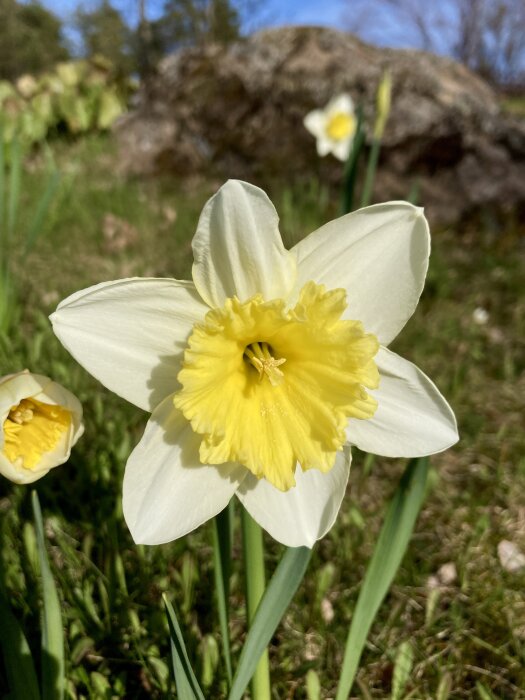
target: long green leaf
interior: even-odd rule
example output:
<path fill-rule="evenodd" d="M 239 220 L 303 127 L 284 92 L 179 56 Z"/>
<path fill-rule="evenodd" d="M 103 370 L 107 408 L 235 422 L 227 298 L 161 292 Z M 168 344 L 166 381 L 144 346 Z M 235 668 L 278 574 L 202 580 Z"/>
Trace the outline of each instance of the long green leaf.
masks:
<path fill-rule="evenodd" d="M 30 649 L 22 629 L 9 607 L 2 593 L 0 593 L 0 641 L 11 697 L 22 700 L 40 700 L 40 696 L 37 678 Z"/>
<path fill-rule="evenodd" d="M 204 700 L 204 696 L 198 682 L 190 663 L 180 627 L 173 607 L 164 593 L 163 598 L 169 625 L 171 642 L 172 662 L 176 685 L 177 693 L 179 700 Z"/>
<path fill-rule="evenodd" d="M 424 496 L 428 470 L 428 458 L 410 460 L 404 473 L 394 496 L 389 506 L 381 532 L 362 584 L 346 643 L 345 652 L 336 700 L 347 700 L 353 684 L 362 652 L 370 629 L 379 608 L 394 578 L 408 545 Z"/>
<path fill-rule="evenodd" d="M 311 555 L 311 549 L 304 547 L 287 549 L 275 571 L 269 583 L 258 607 L 251 627 L 247 635 L 234 677 L 228 700 L 241 700 L 242 696 L 252 677 L 260 657 L 266 648 L 305 574 Z"/>
<path fill-rule="evenodd" d="M 363 149 L 365 138 L 363 123 L 363 111 L 360 106 L 357 111 L 357 123 L 351 151 L 344 170 L 342 195 L 341 204 L 341 214 L 346 214 L 352 211 L 353 207 L 359 162 L 361 154 Z"/>
<path fill-rule="evenodd" d="M 381 146 L 381 140 L 374 137 L 369 152 L 367 166 L 361 199 L 361 207 L 369 206 L 372 194 Z"/>
<path fill-rule="evenodd" d="M 42 583 L 43 610 L 42 629 L 42 700 L 61 700 L 64 694 L 65 678 L 64 641 L 60 602 L 55 584 L 48 561 L 41 510 L 37 493 L 32 491 L 32 502 Z"/>
<path fill-rule="evenodd" d="M 231 559 L 233 506 L 234 500 L 232 499 L 226 508 L 214 518 L 213 526 L 214 544 L 214 574 L 222 642 L 222 648 L 229 688 L 233 678 L 228 622 L 229 602 L 229 584 L 231 564 Z"/>

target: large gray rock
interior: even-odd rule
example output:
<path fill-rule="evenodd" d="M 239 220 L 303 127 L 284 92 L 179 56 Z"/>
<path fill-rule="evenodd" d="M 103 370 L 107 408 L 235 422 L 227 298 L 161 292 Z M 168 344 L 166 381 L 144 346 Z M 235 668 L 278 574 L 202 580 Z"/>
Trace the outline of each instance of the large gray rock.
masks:
<path fill-rule="evenodd" d="M 136 108 L 119 121 L 117 128 L 121 166 L 127 173 L 144 174 L 168 171 L 182 175 L 205 172 L 224 178 L 238 177 L 263 185 L 276 177 L 292 182 L 315 174 L 336 185 L 341 177 L 342 165 L 331 156 L 319 160 L 313 138 L 303 127 L 302 118 L 311 109 L 324 106 L 332 96 L 347 90 L 357 103 L 361 103 L 372 127 L 376 88 L 387 67 L 393 79 L 392 113 L 386 130 L 374 199 L 406 198 L 416 180 L 419 186 L 420 199 L 434 223 L 451 223 L 483 207 L 522 208 L 525 202 L 525 125 L 502 113 L 496 94 L 488 85 L 459 63 L 423 52 L 380 49 L 365 44 L 349 34 L 323 28 L 291 27 L 264 31 L 228 47 L 211 46 L 201 49 L 186 49 L 162 61 L 158 75 L 140 90 Z"/>

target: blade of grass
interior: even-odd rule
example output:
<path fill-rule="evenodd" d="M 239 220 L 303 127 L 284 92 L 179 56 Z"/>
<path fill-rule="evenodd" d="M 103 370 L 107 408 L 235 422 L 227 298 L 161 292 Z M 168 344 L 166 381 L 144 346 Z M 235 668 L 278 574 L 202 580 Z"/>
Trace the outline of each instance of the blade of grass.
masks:
<path fill-rule="evenodd" d="M 480 699 L 481 700 L 495 700 L 494 696 L 488 688 L 481 682 L 477 680 L 476 685 L 476 690 Z"/>
<path fill-rule="evenodd" d="M 167 598 L 163 593 L 163 599 L 169 624 L 171 643 L 172 662 L 176 685 L 177 695 L 180 700 L 204 700 L 204 696 L 198 682 L 190 663 L 180 627 L 173 607 Z"/>
<path fill-rule="evenodd" d="M 6 235 L 5 228 L 4 214 L 5 206 L 5 199 L 6 161 L 5 154 L 4 131 L 3 119 L 0 113 L 0 274 L 5 267 L 7 257 L 4 240 Z"/>
<path fill-rule="evenodd" d="M 405 641 L 400 646 L 396 656 L 393 674 L 393 678 L 391 700 L 402 700 L 413 667 L 413 649 L 409 641 Z"/>
<path fill-rule="evenodd" d="M 30 649 L 22 629 L 9 607 L 2 593 L 0 591 L 0 618 L 2 622 L 0 626 L 0 642 L 10 690 L 10 697 L 28 700 L 40 700 L 40 695 L 37 678 Z"/>
<path fill-rule="evenodd" d="M 428 458 L 410 460 L 407 466 L 388 509 L 380 535 L 363 581 L 347 639 L 343 663 L 336 700 L 346 700 L 350 693 L 358 667 L 359 661 L 370 629 L 380 606 L 394 578 L 408 545 L 424 496 L 428 471 Z"/>
<path fill-rule="evenodd" d="M 22 156 L 20 143 L 16 138 L 11 142 L 10 155 L 10 163 L 9 186 L 7 207 L 6 249 L 4 252 L 9 255 L 9 248 L 11 244 L 17 220 L 20 195 L 21 174 L 22 166 Z"/>
<path fill-rule="evenodd" d="M 0 269 L 0 335 L 7 336 L 10 325 L 13 312 L 13 306 L 12 306 L 14 298 L 13 281 L 11 277 L 9 268 L 6 266 L 4 270 Z"/>
<path fill-rule="evenodd" d="M 0 114 L 0 293 L 2 297 L 0 300 L 0 333 L 6 333 L 8 328 L 8 310 L 10 301 L 7 299 L 9 288 L 8 271 L 7 228 L 7 224 L 5 212 L 7 193 L 6 186 L 7 178 L 6 145 L 4 141 L 4 127 L 2 114 Z"/>
<path fill-rule="evenodd" d="M 311 550 L 305 547 L 287 549 L 276 569 L 259 604 L 252 624 L 246 638 L 234 677 L 228 700 L 240 700 L 252 677 L 261 655 L 267 647 L 276 629 L 305 574 L 311 555 Z"/>
<path fill-rule="evenodd" d="M 42 515 L 37 492 L 32 491 L 32 505 L 35 525 L 40 568 L 42 583 L 43 610 L 42 629 L 42 657 L 41 661 L 42 675 L 42 700 L 59 700 L 63 699 L 65 681 L 64 641 L 60 602 L 47 557 Z"/>
<path fill-rule="evenodd" d="M 233 504 L 233 498 L 227 507 L 218 515 L 214 519 L 213 531 L 214 547 L 214 574 L 221 633 L 223 655 L 225 663 L 228 685 L 228 689 L 231 685 L 233 676 L 228 622 L 229 616 L 229 586 L 231 563 Z"/>
<path fill-rule="evenodd" d="M 30 251 L 42 229 L 44 221 L 47 216 L 51 203 L 60 183 L 60 174 L 56 171 L 51 173 L 44 191 L 37 204 L 35 212 L 28 229 L 26 237 L 25 248 L 26 253 Z"/>

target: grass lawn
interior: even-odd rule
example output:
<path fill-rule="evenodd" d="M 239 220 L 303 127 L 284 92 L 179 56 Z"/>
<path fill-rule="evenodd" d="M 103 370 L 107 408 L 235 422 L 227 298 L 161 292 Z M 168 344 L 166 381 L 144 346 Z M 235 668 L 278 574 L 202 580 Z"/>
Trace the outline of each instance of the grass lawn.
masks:
<path fill-rule="evenodd" d="M 51 332 L 47 316 L 64 296 L 97 282 L 136 275 L 189 278 L 192 258 L 190 243 L 202 205 L 221 183 L 195 179 L 183 182 L 170 180 L 126 181 L 116 173 L 111 143 L 104 137 L 60 145 L 55 155 L 63 178 L 44 232 L 34 251 L 15 261 L 21 306 L 13 332 L 0 348 L 0 375 L 27 368 L 54 378 L 78 395 L 84 406 L 86 430 L 67 465 L 53 470 L 36 485 L 44 515 L 52 564 L 63 605 L 69 698 L 165 698 L 172 693 L 167 626 L 160 597 L 165 590 L 178 608 L 190 654 L 211 699 L 224 697 L 224 679 L 213 585 L 211 523 L 176 543 L 156 547 L 134 546 L 121 514 L 121 485 L 126 458 L 143 431 L 148 416 L 105 390 L 71 359 Z M 420 306 L 392 348 L 424 369 L 451 402 L 460 426 L 461 441 L 455 448 L 433 458 L 429 492 L 401 569 L 372 629 L 352 698 L 391 698 L 393 662 L 400 644 L 409 640 L 414 654 L 414 666 L 404 696 L 419 699 L 474 698 L 525 699 L 525 571 L 510 573 L 501 566 L 496 549 L 501 540 L 513 540 L 525 553 L 525 250 L 522 231 L 511 217 L 502 227 L 487 217 L 460 229 L 434 232 L 430 272 Z M 317 545 L 307 575 L 272 642 L 270 650 L 274 698 L 307 698 L 305 675 L 310 668 L 319 674 L 323 698 L 334 698 L 346 636 L 361 581 L 389 500 L 405 463 L 355 454 L 347 496 L 334 529 Z M 11 606 L 36 651 L 39 644 L 39 591 L 29 489 L 0 480 L 0 558 Z M 337 214 L 337 205 L 318 184 L 295 186 L 288 184 L 269 193 L 281 217 L 281 230 L 288 246 Z M 245 634 L 244 587 L 240 539 L 236 535 L 231 597 L 231 631 L 234 657 L 239 655 Z M 26 226 L 36 194 L 43 188 L 41 164 L 37 158 L 24 176 L 19 228 Z M 271 572 L 283 549 L 267 536 L 268 568 Z M 478 307 L 488 311 L 487 323 L 476 323 L 474 312 Z M 441 566 L 453 563 L 457 574 L 446 580 Z M 0 698 L 6 689 L 5 673 L 0 664 Z"/>

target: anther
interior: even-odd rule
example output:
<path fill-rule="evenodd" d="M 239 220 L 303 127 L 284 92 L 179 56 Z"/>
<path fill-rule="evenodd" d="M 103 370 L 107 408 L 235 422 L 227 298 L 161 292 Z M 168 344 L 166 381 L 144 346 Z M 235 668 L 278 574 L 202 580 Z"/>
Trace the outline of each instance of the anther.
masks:
<path fill-rule="evenodd" d="M 32 409 L 19 405 L 9 413 L 9 419 L 15 423 L 21 425 L 28 422 L 32 420 L 34 414 Z"/>

